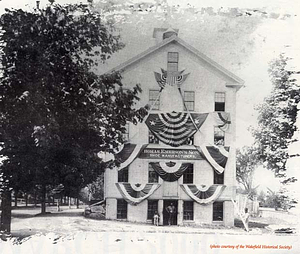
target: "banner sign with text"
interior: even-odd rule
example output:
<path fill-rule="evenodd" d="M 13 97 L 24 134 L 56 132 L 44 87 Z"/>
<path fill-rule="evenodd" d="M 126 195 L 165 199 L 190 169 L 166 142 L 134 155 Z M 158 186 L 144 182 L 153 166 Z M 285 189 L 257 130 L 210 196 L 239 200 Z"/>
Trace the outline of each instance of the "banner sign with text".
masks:
<path fill-rule="evenodd" d="M 205 159 L 203 157 L 198 150 L 194 149 L 177 149 L 151 148 L 144 148 L 139 155 L 139 158 L 144 159 L 166 159 L 171 160 L 169 159 L 186 160 L 201 160 Z"/>

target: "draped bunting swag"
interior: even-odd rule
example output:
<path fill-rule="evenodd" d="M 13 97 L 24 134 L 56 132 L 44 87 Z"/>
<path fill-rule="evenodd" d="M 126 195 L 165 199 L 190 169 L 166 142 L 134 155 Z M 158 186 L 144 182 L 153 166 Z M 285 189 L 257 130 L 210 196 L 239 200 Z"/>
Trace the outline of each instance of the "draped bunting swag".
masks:
<path fill-rule="evenodd" d="M 126 144 L 125 144 L 123 148 L 119 153 L 115 155 L 116 160 L 120 163 L 118 170 L 120 170 L 130 165 L 134 160 L 147 145 L 141 145 L 128 143 Z"/>
<path fill-rule="evenodd" d="M 158 139 L 164 143 L 173 147 L 177 147 L 184 144 L 187 139 L 195 134 L 195 133 L 202 125 L 205 121 L 208 115 L 207 113 L 192 113 L 190 114 L 182 112 L 173 112 L 171 113 L 161 113 L 149 114 L 149 115 L 145 122 L 149 129 Z M 197 128 L 195 127 L 194 123 L 196 124 Z"/>
<path fill-rule="evenodd" d="M 161 69 L 162 74 L 155 72 L 154 71 L 155 78 L 158 84 L 161 88 L 164 88 L 166 84 L 173 86 L 175 85 L 179 87 L 182 85 L 182 84 L 187 78 L 189 74 L 190 73 L 182 75 L 182 73 L 185 71 L 174 72 L 170 72 L 166 71 L 163 69 Z"/>
<path fill-rule="evenodd" d="M 123 183 L 116 183 L 116 185 L 118 189 L 123 197 L 128 203 L 132 205 L 136 205 L 146 199 L 154 193 L 160 186 L 160 184 L 144 184 L 144 187 L 143 185 L 141 190 L 140 185 L 141 184 Z"/>
<path fill-rule="evenodd" d="M 181 186 L 184 191 L 195 201 L 200 204 L 205 204 L 205 205 L 215 201 L 222 193 L 226 186 L 224 185 L 212 185 L 209 187 L 203 186 L 199 186 L 192 184 L 182 184 Z"/>
<path fill-rule="evenodd" d="M 228 153 L 224 148 L 220 148 L 213 146 L 202 146 L 202 145 L 199 147 L 195 146 L 198 150 L 205 158 L 211 165 L 216 171 L 216 172 L 220 174 L 224 172 L 227 163 L 228 157 Z"/>
<path fill-rule="evenodd" d="M 191 167 L 191 163 L 182 163 L 182 164 L 177 171 L 173 172 L 168 172 L 161 167 L 160 163 L 156 162 L 149 163 L 155 171 L 164 181 L 173 182 L 178 180 L 189 167 L 190 165 Z M 175 167 L 175 166 L 176 165 L 172 166 Z M 172 168 L 171 166 L 170 168 Z"/>
<path fill-rule="evenodd" d="M 210 115 L 214 120 L 215 125 L 219 127 L 221 130 L 225 132 L 229 130 L 229 127 L 231 123 L 230 116 L 230 114 L 226 112 L 214 112 L 210 113 Z"/>
<path fill-rule="evenodd" d="M 201 147 L 195 146 L 200 153 L 211 165 L 216 171 L 216 172 L 220 174 L 224 172 L 227 162 L 229 154 L 229 147 L 224 148 L 224 147 L 209 146 L 205 146 L 201 145 Z M 144 145 L 130 144 L 129 143 L 124 145 L 124 148 L 115 156 L 120 164 L 118 171 L 130 165 L 148 145 Z M 153 168 L 160 176 L 163 180 L 169 181 L 165 179 L 175 179 L 171 181 L 177 181 L 176 176 L 180 177 L 179 175 L 183 169 L 186 170 L 185 167 L 187 163 L 183 164 L 179 166 L 179 163 L 176 163 L 173 167 L 169 167 L 167 171 L 165 167 L 163 167 L 161 163 L 151 163 L 154 165 Z M 177 167 L 176 173 L 171 171 L 175 169 Z M 170 174 L 174 176 L 170 176 Z"/>

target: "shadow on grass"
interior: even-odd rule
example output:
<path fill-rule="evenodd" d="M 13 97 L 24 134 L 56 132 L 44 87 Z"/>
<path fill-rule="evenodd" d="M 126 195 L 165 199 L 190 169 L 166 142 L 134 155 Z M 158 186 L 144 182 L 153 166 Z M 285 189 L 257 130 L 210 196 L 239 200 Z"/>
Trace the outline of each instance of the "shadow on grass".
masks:
<path fill-rule="evenodd" d="M 33 216 L 36 217 L 74 217 L 83 216 L 83 212 L 82 211 L 78 212 L 66 212 L 60 211 L 62 212 L 53 212 L 39 213 Z"/>
<path fill-rule="evenodd" d="M 270 224 L 256 222 L 252 222 L 250 221 L 248 226 L 250 227 L 248 228 L 265 228 Z M 234 222 L 234 226 L 240 228 L 244 228 L 243 222 L 240 220 L 239 219 L 235 219 Z"/>

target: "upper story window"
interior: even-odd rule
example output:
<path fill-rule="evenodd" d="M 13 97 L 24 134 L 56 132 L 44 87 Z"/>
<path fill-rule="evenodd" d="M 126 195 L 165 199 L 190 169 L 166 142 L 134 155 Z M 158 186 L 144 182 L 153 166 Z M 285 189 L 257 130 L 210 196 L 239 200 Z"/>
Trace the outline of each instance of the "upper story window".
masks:
<path fill-rule="evenodd" d="M 118 182 L 128 182 L 128 167 L 124 168 L 118 171 Z"/>
<path fill-rule="evenodd" d="M 224 172 L 220 174 L 218 173 L 214 170 L 214 184 L 224 184 Z"/>
<path fill-rule="evenodd" d="M 168 59 L 167 66 L 167 71 L 173 72 L 177 72 L 178 70 L 179 54 L 178 52 L 168 52 L 168 57 L 167 61 Z"/>
<path fill-rule="evenodd" d="M 125 142 L 129 141 L 129 123 L 126 123 L 125 127 L 124 125 L 125 131 L 124 133 L 122 133 L 123 142 Z"/>
<path fill-rule="evenodd" d="M 152 89 L 154 90 L 149 90 L 149 100 L 150 108 L 152 108 L 152 110 L 158 110 L 160 109 L 160 105 L 159 90 L 156 90 Z"/>
<path fill-rule="evenodd" d="M 185 110 L 192 111 L 194 111 L 195 105 L 195 92 L 193 91 L 184 91 L 184 101 L 186 108 Z"/>
<path fill-rule="evenodd" d="M 159 144 L 159 139 L 153 135 L 153 134 L 149 129 L 148 134 L 148 143 L 151 144 Z"/>
<path fill-rule="evenodd" d="M 224 146 L 225 144 L 225 132 L 220 129 L 219 127 L 215 126 L 214 129 L 214 143 L 215 145 L 219 145 Z"/>
<path fill-rule="evenodd" d="M 225 111 L 225 93 L 223 92 L 216 92 L 215 95 L 215 111 Z"/>
<path fill-rule="evenodd" d="M 158 183 L 159 179 L 159 177 L 155 170 L 153 168 L 149 162 L 148 167 L 148 183 Z"/>
<path fill-rule="evenodd" d="M 193 182 L 193 176 L 194 166 L 195 165 L 191 164 L 190 165 L 185 171 L 183 175 L 183 184 L 192 184 Z"/>
<path fill-rule="evenodd" d="M 192 137 L 187 138 L 185 142 L 184 141 L 183 145 L 194 145 L 194 136 L 190 136 Z"/>

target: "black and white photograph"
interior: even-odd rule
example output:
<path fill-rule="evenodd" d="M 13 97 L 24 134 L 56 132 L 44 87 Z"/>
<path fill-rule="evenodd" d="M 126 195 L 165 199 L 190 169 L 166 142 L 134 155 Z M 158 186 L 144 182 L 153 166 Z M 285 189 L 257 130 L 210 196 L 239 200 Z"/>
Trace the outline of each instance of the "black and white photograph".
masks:
<path fill-rule="evenodd" d="M 293 0 L 91 0 L 0 0 L 0 254 L 70 254 L 108 254 L 112 253 L 137 254 L 201 253 L 216 254 L 230 253 L 295 254 L 300 253 L 300 185 L 300 1 Z"/>

